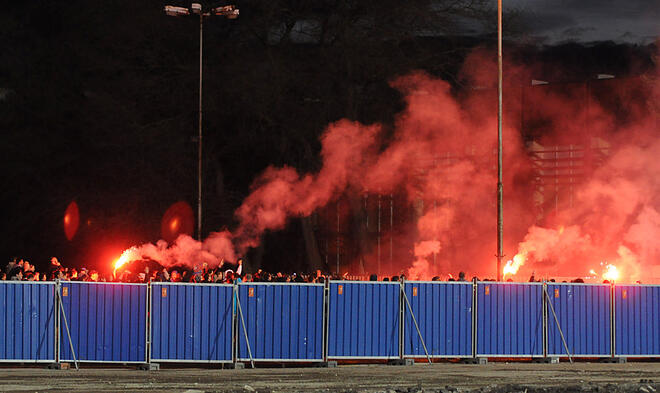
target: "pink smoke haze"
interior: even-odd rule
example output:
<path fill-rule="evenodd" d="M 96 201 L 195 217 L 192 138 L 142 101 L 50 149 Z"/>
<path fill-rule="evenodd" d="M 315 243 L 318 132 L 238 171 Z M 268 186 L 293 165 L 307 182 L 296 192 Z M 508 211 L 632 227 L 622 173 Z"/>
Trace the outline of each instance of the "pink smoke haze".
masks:
<path fill-rule="evenodd" d="M 375 146 L 376 136 L 380 128 L 375 126 L 364 126 L 354 122 L 343 120 L 329 126 L 321 139 L 323 166 L 317 174 L 300 175 L 292 168 L 277 168 L 269 167 L 254 183 L 249 195 L 235 213 L 239 225 L 235 232 L 237 249 L 242 253 L 248 248 L 257 246 L 265 231 L 283 229 L 289 218 L 309 215 L 345 191 L 348 186 L 358 182 L 370 152 Z"/>
<path fill-rule="evenodd" d="M 568 118 L 582 119 L 587 118 L 591 128 L 571 130 L 580 137 L 599 136 L 610 145 L 609 153 L 603 162 L 595 166 L 584 183 L 577 185 L 575 200 L 572 207 L 562 205 L 557 216 L 547 220 L 548 228 L 531 227 L 523 242 L 518 247 L 519 254 L 526 255 L 527 262 L 520 271 L 524 273 L 534 270 L 546 276 L 586 276 L 591 268 L 600 275 L 607 263 L 616 266 L 620 274 L 619 281 L 632 282 L 639 280 L 646 282 L 657 282 L 660 277 L 658 266 L 660 254 L 658 239 L 660 235 L 660 164 L 660 141 L 658 137 L 658 103 L 647 97 L 658 97 L 659 86 L 658 69 L 654 74 L 642 79 L 642 84 L 630 89 L 641 93 L 638 98 L 630 97 L 630 111 L 636 115 L 631 123 L 613 128 L 614 119 L 595 103 L 589 109 L 589 114 L 569 112 Z M 555 99 L 549 109 L 555 113 L 557 130 L 564 130 L 568 120 L 558 114 L 568 106 Z M 567 140 L 566 132 L 558 131 L 549 138 Z"/>
<path fill-rule="evenodd" d="M 409 278 L 427 279 L 433 276 L 464 271 L 470 276 L 495 277 L 496 221 L 497 97 L 495 87 L 494 57 L 490 51 L 478 50 L 468 57 L 460 76 L 467 87 L 455 91 L 449 83 L 418 71 L 391 81 L 391 86 L 402 93 L 407 107 L 395 117 L 393 134 L 384 137 L 380 125 L 365 125 L 343 119 L 328 126 L 322 136 L 321 169 L 316 173 L 301 174 L 291 167 L 269 167 L 254 181 L 249 194 L 235 213 L 237 224 L 234 230 L 214 233 L 201 244 L 185 235 L 169 245 L 162 241 L 138 247 L 141 254 L 165 264 L 206 262 L 217 265 L 223 259 L 232 260 L 258 244 L 265 233 L 284 228 L 291 218 L 307 216 L 341 197 L 358 198 L 365 193 L 403 195 L 416 212 L 415 222 L 406 233 L 395 235 L 406 240 L 409 258 L 399 261 L 392 274 L 407 272 Z M 592 269 L 600 274 L 606 264 L 615 264 L 625 280 L 649 279 L 660 255 L 660 144 L 657 117 L 660 92 L 657 74 L 631 80 L 629 90 L 623 78 L 617 88 L 607 92 L 609 100 L 627 100 L 632 120 L 623 123 L 594 96 L 587 98 L 588 89 L 534 89 L 534 105 L 527 105 L 520 92 L 520 85 L 510 81 L 505 86 L 504 148 L 505 248 L 509 260 L 516 254 L 524 256 L 524 263 L 514 278 L 525 279 L 534 271 L 537 278 L 588 276 Z M 534 205 L 535 173 L 520 130 L 522 116 L 539 119 L 540 141 L 544 146 L 565 145 L 591 145 L 595 137 L 607 146 L 605 157 L 597 160 L 584 159 L 584 179 L 574 184 L 572 203 L 560 202 L 553 211 L 539 212 Z M 510 76 L 533 75 L 535 65 L 505 64 Z M 372 269 L 377 253 L 369 251 L 364 257 L 367 268 Z M 641 92 L 635 96 L 615 97 L 625 91 Z"/>
<path fill-rule="evenodd" d="M 154 244 L 147 243 L 140 246 L 131 247 L 128 254 L 130 255 L 127 262 L 134 260 L 145 259 L 149 259 L 157 262 L 163 266 L 168 268 L 174 266 L 183 265 L 192 268 L 196 267 L 201 267 L 204 263 L 213 268 L 222 265 L 224 261 L 229 261 L 233 262 L 236 258 L 232 241 L 231 234 L 227 231 L 215 232 L 202 242 L 197 241 L 188 235 L 182 234 L 172 243 L 168 243 L 164 240 L 160 240 Z"/>

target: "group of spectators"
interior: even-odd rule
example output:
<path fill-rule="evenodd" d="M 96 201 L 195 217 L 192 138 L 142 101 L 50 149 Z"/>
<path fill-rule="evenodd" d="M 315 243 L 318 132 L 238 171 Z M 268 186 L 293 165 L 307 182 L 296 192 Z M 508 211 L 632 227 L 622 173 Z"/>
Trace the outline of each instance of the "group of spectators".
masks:
<path fill-rule="evenodd" d="M 5 269 L 0 272 L 0 280 L 27 281 L 45 281 L 49 279 L 48 275 L 36 271 L 35 266 L 22 259 L 18 260 L 15 258 L 6 265 Z"/>
<path fill-rule="evenodd" d="M 211 270 L 206 264 L 188 269 L 184 267 L 156 268 L 151 267 L 147 264 L 128 265 L 111 273 L 104 274 L 92 269 L 83 268 L 79 269 L 64 267 L 56 257 L 52 257 L 47 272 L 38 272 L 34 265 L 25 260 L 13 258 L 0 273 L 0 280 L 23 281 L 46 281 L 61 280 L 66 281 L 111 282 L 144 283 L 152 281 L 167 282 L 231 283 L 237 280 L 250 281 L 254 279 L 250 274 L 242 275 L 243 265 L 241 258 L 235 264 L 225 263 L 220 267 Z M 296 274 L 285 276 L 281 274 L 266 277 L 266 273 L 260 271 L 252 276 L 275 281 L 292 281 L 297 280 Z"/>
<path fill-rule="evenodd" d="M 257 282 L 286 282 L 309 283 L 322 283 L 328 280 L 342 280 L 353 279 L 375 281 L 399 281 L 406 278 L 404 274 L 387 277 L 379 277 L 374 274 L 369 276 L 361 277 L 323 273 L 319 270 L 313 273 L 270 273 L 260 269 L 253 273 L 244 273 L 243 266 L 243 260 L 239 259 L 234 263 L 225 262 L 215 268 L 210 268 L 206 263 L 188 268 L 180 266 L 167 268 L 146 264 L 129 264 L 111 273 L 105 274 L 86 268 L 77 269 L 64 267 L 57 258 L 53 257 L 46 272 L 40 272 L 36 270 L 34 265 L 25 260 L 15 258 L 9 262 L 0 274 L 0 280 L 27 281 L 51 281 L 55 280 L 72 281 L 145 283 L 150 282 L 179 282 L 212 283 Z M 449 281 L 465 281 L 465 275 L 462 271 L 456 280 L 450 276 Z M 434 276 L 432 281 L 441 281 L 440 276 Z"/>
<path fill-rule="evenodd" d="M 63 280 L 90 281 L 115 281 L 113 280 L 106 280 L 100 276 L 98 272 L 84 268 L 79 270 L 62 267 L 56 257 L 52 257 L 48 272 L 40 272 L 36 270 L 35 266 L 26 260 L 14 258 L 6 265 L 4 270 L 0 271 L 0 281 L 8 280 L 15 281 L 50 281 L 58 279 Z"/>
<path fill-rule="evenodd" d="M 157 282 L 229 283 L 240 282 L 279 282 L 322 283 L 328 280 L 344 280 L 399 281 L 407 278 L 404 274 L 387 277 L 373 274 L 369 276 L 360 276 L 336 275 L 328 273 L 323 273 L 319 270 L 311 274 L 303 273 L 270 273 L 260 269 L 252 274 L 243 272 L 243 259 L 238 259 L 236 263 L 224 262 L 216 268 L 210 268 L 206 263 L 190 268 L 180 266 L 165 268 L 156 264 L 131 264 L 111 273 L 104 274 L 83 267 L 79 269 L 63 267 L 56 257 L 52 257 L 47 272 L 39 272 L 28 260 L 13 258 L 0 273 L 0 281 L 6 280 L 21 281 L 51 281 L 55 280 L 70 281 L 115 282 L 140 283 Z M 464 272 L 460 272 L 457 279 L 450 275 L 446 281 L 467 281 Z M 434 276 L 431 281 L 445 281 L 440 276 Z M 542 282 L 532 275 L 528 282 Z M 578 283 L 585 282 L 580 277 L 569 282 Z M 489 278 L 483 281 L 494 281 Z M 549 282 L 556 282 L 550 278 Z M 510 277 L 507 281 L 511 282 Z"/>

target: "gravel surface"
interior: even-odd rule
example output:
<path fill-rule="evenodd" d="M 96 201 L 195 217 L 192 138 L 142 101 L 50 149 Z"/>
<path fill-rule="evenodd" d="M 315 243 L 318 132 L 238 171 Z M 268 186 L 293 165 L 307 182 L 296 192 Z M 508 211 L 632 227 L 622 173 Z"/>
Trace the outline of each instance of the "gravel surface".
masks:
<path fill-rule="evenodd" d="M 85 392 L 96 391 L 170 391 L 194 393 L 199 392 L 372 392 L 398 393 L 439 392 L 636 392 L 654 393 L 660 389 L 660 363 L 638 363 L 616 364 L 584 363 L 569 364 L 493 363 L 485 365 L 470 365 L 443 363 L 429 365 L 419 363 L 413 366 L 361 365 L 345 365 L 334 368 L 264 368 L 237 370 L 227 370 L 204 368 L 163 368 L 158 371 L 141 371 L 125 368 L 108 369 L 86 367 L 79 370 L 50 370 L 39 368 L 7 368 L 0 370 L 0 391 L 21 392 L 46 391 Z"/>

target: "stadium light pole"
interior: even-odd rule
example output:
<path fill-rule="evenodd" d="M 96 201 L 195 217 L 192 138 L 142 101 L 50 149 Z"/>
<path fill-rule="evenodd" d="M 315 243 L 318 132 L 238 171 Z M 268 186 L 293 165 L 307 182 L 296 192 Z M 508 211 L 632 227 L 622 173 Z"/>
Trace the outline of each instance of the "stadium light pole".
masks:
<path fill-rule="evenodd" d="M 223 16 L 229 19 L 235 19 L 239 16 L 239 11 L 234 5 L 230 5 L 213 8 L 208 11 L 203 11 L 201 3 L 192 3 L 190 8 L 167 5 L 164 8 L 166 15 L 177 17 L 195 15 L 199 15 L 199 91 L 198 114 L 198 186 L 197 221 L 197 239 L 201 241 L 202 235 L 202 135 L 202 89 L 203 75 L 202 70 L 203 48 L 203 20 L 205 17 L 218 16 Z"/>
<path fill-rule="evenodd" d="M 503 148 L 502 147 L 502 109 L 503 103 L 502 98 L 503 76 L 502 53 L 502 0 L 498 0 L 498 77 L 498 164 L 497 201 L 497 281 L 502 281 L 502 275 L 503 243 L 503 186 L 502 163 Z"/>

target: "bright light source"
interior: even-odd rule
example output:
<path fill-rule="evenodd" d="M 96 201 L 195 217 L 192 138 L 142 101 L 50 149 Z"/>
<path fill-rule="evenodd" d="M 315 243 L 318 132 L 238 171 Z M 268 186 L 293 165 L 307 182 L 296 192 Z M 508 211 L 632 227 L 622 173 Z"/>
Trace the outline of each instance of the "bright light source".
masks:
<path fill-rule="evenodd" d="M 610 74 L 597 74 L 597 79 L 611 79 L 615 78 L 615 76 Z"/>
<path fill-rule="evenodd" d="M 524 264 L 525 260 L 525 255 L 521 254 L 516 254 L 512 260 L 507 261 L 503 269 L 503 278 L 505 279 L 507 275 L 515 275 L 518 271 L 520 267 Z"/>
<path fill-rule="evenodd" d="M 619 279 L 620 274 L 616 266 L 608 264 L 607 266 L 606 264 L 606 271 L 603 275 L 603 278 L 611 282 L 616 281 Z"/>
<path fill-rule="evenodd" d="M 202 5 L 199 3 L 192 3 L 191 8 L 193 13 L 196 14 L 200 14 L 202 10 Z"/>
<path fill-rule="evenodd" d="M 235 5 L 226 5 L 228 6 L 223 6 L 214 8 L 213 11 L 217 13 L 224 12 L 229 12 L 235 10 Z"/>
<path fill-rule="evenodd" d="M 549 82 L 540 80 L 534 80 L 534 78 L 531 82 L 531 85 L 534 86 L 541 85 L 545 85 L 549 84 Z"/>
<path fill-rule="evenodd" d="M 166 5 L 164 8 L 165 13 L 169 16 L 181 16 L 190 15 L 190 12 L 188 8 L 174 6 Z"/>
<path fill-rule="evenodd" d="M 218 7 L 213 9 L 212 12 L 216 15 L 222 16 L 226 16 L 229 19 L 236 19 L 239 15 L 239 10 L 235 8 L 235 5 L 228 5 L 226 6 Z"/>

